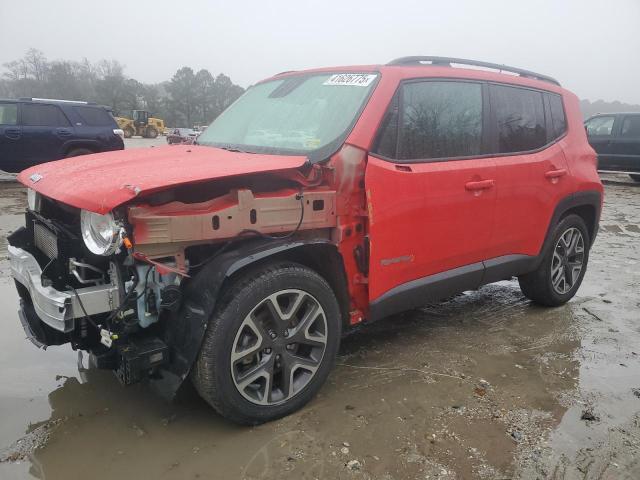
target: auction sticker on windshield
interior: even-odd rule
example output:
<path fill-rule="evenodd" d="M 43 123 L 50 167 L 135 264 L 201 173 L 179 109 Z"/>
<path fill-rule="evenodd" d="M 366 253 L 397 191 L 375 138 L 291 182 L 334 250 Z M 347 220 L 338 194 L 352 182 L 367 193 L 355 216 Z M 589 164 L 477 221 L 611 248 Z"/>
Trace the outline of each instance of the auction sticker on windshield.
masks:
<path fill-rule="evenodd" d="M 341 86 L 360 86 L 365 87 L 370 85 L 375 79 L 377 75 L 375 74 L 359 74 L 344 73 L 340 74 L 334 74 L 324 82 L 324 85 Z"/>

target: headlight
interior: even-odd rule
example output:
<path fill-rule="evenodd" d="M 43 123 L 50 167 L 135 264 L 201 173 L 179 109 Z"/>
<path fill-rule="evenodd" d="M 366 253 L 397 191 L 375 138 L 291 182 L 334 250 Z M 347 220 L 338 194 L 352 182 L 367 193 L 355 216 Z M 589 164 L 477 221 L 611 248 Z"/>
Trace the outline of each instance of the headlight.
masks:
<path fill-rule="evenodd" d="M 111 213 L 102 215 L 83 210 L 81 212 L 81 229 L 84 242 L 88 249 L 94 254 L 106 256 L 110 255 L 120 248 L 122 241 L 121 231 L 122 227 L 115 220 Z"/>
<path fill-rule="evenodd" d="M 27 194 L 28 206 L 29 210 L 37 212 L 40 210 L 41 196 L 35 190 L 28 188 L 27 190 Z"/>

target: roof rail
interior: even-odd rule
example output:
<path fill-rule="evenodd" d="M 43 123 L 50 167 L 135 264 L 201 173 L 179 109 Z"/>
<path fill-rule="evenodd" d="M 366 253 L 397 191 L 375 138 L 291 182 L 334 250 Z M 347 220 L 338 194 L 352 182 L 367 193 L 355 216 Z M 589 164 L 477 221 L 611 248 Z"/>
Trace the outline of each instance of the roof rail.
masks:
<path fill-rule="evenodd" d="M 395 59 L 385 65 L 391 66 L 421 64 L 427 63 L 434 66 L 444 66 L 451 67 L 451 64 L 457 64 L 482 67 L 500 71 L 504 71 L 518 74 L 519 76 L 544 81 L 560 86 L 560 83 L 555 79 L 551 77 L 530 71 L 509 66 L 480 61 L 449 57 L 429 56 L 408 56 Z"/>
<path fill-rule="evenodd" d="M 25 101 L 34 101 L 62 103 L 70 103 L 88 105 L 95 105 L 95 102 L 91 102 L 71 100 L 53 99 L 48 98 L 26 97 L 22 97 L 18 100 Z"/>

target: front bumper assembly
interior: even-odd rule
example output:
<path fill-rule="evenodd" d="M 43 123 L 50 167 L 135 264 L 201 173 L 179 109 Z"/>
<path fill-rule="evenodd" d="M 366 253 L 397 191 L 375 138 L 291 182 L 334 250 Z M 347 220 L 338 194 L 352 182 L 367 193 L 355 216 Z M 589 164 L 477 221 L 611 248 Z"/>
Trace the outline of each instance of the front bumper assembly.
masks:
<path fill-rule="evenodd" d="M 30 298 L 22 300 L 29 301 L 40 320 L 55 330 L 65 333 L 75 330 L 75 319 L 108 312 L 115 310 L 120 306 L 121 296 L 121 287 L 118 283 L 119 280 L 115 274 L 111 274 L 111 283 L 81 288 L 75 290 L 63 291 L 42 284 L 42 270 L 35 257 L 25 250 L 8 244 L 9 259 L 13 278 L 26 289 Z"/>

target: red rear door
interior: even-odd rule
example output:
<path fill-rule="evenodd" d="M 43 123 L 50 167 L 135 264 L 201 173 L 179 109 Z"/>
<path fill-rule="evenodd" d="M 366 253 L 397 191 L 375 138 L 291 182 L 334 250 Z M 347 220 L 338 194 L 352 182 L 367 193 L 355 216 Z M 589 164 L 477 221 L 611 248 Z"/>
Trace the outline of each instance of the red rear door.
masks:
<path fill-rule="evenodd" d="M 471 273 L 471 283 L 480 282 L 483 269 L 482 262 L 486 257 L 491 238 L 496 195 L 494 158 L 479 158 L 487 147 L 483 126 L 483 84 L 474 82 L 439 80 L 405 82 L 397 93 L 383 122 L 373 149 L 376 153 L 369 156 L 365 180 L 369 206 L 370 265 L 369 274 L 369 293 L 371 303 L 394 288 L 419 288 L 426 277 L 464 267 Z M 465 284 L 463 289 L 474 287 Z"/>
<path fill-rule="evenodd" d="M 490 89 L 493 123 L 496 129 L 494 150 L 505 155 L 495 157 L 496 167 L 495 179 L 497 196 L 494 235 L 489 252 L 489 258 L 511 255 L 521 255 L 534 256 L 539 254 L 555 207 L 563 196 L 567 195 L 571 178 L 568 174 L 568 168 L 560 139 L 566 131 L 566 121 L 560 95 L 504 85 L 491 85 Z"/>

